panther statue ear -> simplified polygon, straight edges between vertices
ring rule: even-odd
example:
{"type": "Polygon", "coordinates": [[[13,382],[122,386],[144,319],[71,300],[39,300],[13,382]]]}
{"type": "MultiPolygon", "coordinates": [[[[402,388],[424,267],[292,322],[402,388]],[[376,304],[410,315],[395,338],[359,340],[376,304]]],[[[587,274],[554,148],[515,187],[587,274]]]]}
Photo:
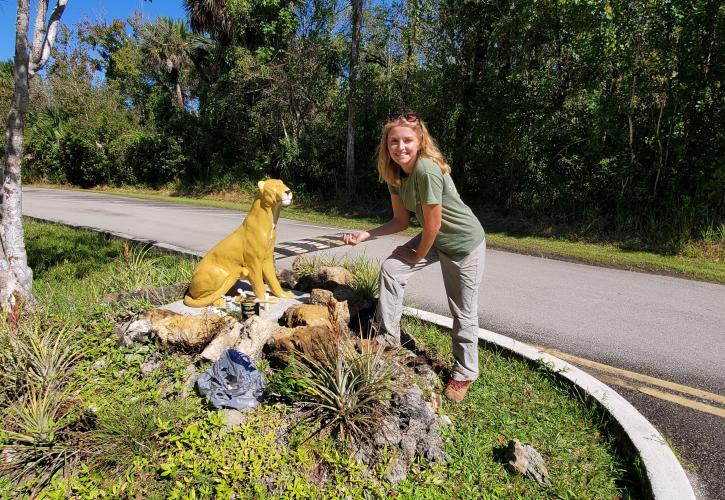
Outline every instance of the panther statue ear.
{"type": "Polygon", "coordinates": [[[265,185],[265,181],[263,180],[258,182],[258,188],[260,192],[263,191],[264,185],[265,185]]]}

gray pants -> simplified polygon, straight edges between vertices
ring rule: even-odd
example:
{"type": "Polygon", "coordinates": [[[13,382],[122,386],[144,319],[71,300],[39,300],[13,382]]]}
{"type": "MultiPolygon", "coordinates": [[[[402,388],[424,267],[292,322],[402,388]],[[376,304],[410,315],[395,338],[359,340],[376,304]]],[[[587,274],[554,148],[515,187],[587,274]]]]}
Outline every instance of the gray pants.
{"type": "MultiPolygon", "coordinates": [[[[432,248],[425,258],[414,265],[410,265],[401,259],[392,255],[383,262],[380,277],[380,297],[375,319],[379,329],[376,339],[383,345],[400,346],[400,322],[402,314],[404,290],[409,278],[417,271],[440,260],[444,284],[453,321],[452,336],[454,363],[453,376],[454,380],[475,380],[479,375],[478,352],[478,293],[484,272],[486,240],[469,255],[453,257],[432,248]]],[[[419,234],[405,245],[416,248],[420,240],[419,234]]]]}

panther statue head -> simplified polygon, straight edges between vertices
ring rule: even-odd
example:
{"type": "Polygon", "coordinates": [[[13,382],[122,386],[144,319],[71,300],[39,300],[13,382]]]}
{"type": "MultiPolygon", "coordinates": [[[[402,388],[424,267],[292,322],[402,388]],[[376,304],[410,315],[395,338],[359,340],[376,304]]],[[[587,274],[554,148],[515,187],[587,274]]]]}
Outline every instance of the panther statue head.
{"type": "Polygon", "coordinates": [[[259,181],[258,184],[259,192],[258,196],[261,201],[263,207],[272,207],[276,205],[280,205],[286,207],[290,205],[292,201],[292,191],[280,180],[274,179],[270,179],[265,181],[259,181]]]}

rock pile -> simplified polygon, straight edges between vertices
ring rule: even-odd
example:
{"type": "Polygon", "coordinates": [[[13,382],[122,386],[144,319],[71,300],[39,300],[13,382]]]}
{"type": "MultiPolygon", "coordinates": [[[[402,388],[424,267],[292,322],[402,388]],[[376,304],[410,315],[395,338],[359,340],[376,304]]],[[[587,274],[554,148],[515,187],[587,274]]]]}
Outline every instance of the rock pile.
{"type": "MultiPolygon", "coordinates": [[[[120,344],[128,346],[148,338],[154,338],[161,347],[196,354],[195,361],[217,361],[226,350],[233,348],[246,354],[256,363],[266,356],[283,365],[287,363],[290,353],[301,352],[314,359],[321,347],[342,336],[358,335],[350,331],[349,326],[361,311],[371,308],[372,304],[357,296],[351,287],[354,277],[343,268],[330,267],[321,269],[296,283],[297,289],[310,291],[309,303],[293,305],[284,312],[279,323],[258,315],[241,322],[236,315],[217,314],[211,308],[197,315],[185,315],[162,309],[152,310],[116,328],[120,344]]],[[[393,354],[384,354],[398,369],[402,390],[395,392],[387,403],[387,416],[368,438],[356,444],[355,456],[361,463],[372,465],[382,459],[383,450],[395,450],[387,475],[389,482],[395,483],[405,478],[410,464],[418,458],[436,462],[447,460],[440,434],[441,426],[450,425],[450,419],[437,413],[441,397],[433,393],[430,403],[425,400],[424,391],[431,394],[439,385],[438,377],[426,360],[404,349],[393,354]]],[[[188,393],[198,376],[196,363],[188,365],[184,393],[188,393]]],[[[157,367],[155,357],[143,366],[144,372],[152,373],[157,367]]],[[[227,415],[229,429],[237,423],[234,415],[227,415]]],[[[286,282],[296,282],[295,275],[286,276],[286,282]]]]}

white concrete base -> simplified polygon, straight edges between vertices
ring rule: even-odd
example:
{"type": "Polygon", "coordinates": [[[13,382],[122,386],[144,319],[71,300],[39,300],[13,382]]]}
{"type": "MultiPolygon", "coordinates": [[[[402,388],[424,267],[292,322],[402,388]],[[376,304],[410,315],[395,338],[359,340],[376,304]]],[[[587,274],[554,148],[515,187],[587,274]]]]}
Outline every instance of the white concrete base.
{"type": "MultiPolygon", "coordinates": [[[[260,304],[260,317],[274,321],[278,321],[286,310],[290,307],[297,304],[309,302],[309,293],[305,293],[294,290],[288,290],[296,295],[292,298],[279,298],[269,295],[270,303],[264,303],[260,304]]],[[[175,302],[161,306],[158,308],[186,315],[198,315],[205,311],[209,311],[216,314],[223,313],[239,314],[239,309],[233,306],[233,309],[220,308],[212,306],[197,308],[187,306],[183,303],[183,299],[175,302]]],[[[251,292],[251,287],[249,283],[245,281],[238,281],[232,290],[240,289],[245,292],[251,292]]],[[[227,295],[227,297],[232,297],[240,295],[236,293],[233,295],[227,295]]]]}

